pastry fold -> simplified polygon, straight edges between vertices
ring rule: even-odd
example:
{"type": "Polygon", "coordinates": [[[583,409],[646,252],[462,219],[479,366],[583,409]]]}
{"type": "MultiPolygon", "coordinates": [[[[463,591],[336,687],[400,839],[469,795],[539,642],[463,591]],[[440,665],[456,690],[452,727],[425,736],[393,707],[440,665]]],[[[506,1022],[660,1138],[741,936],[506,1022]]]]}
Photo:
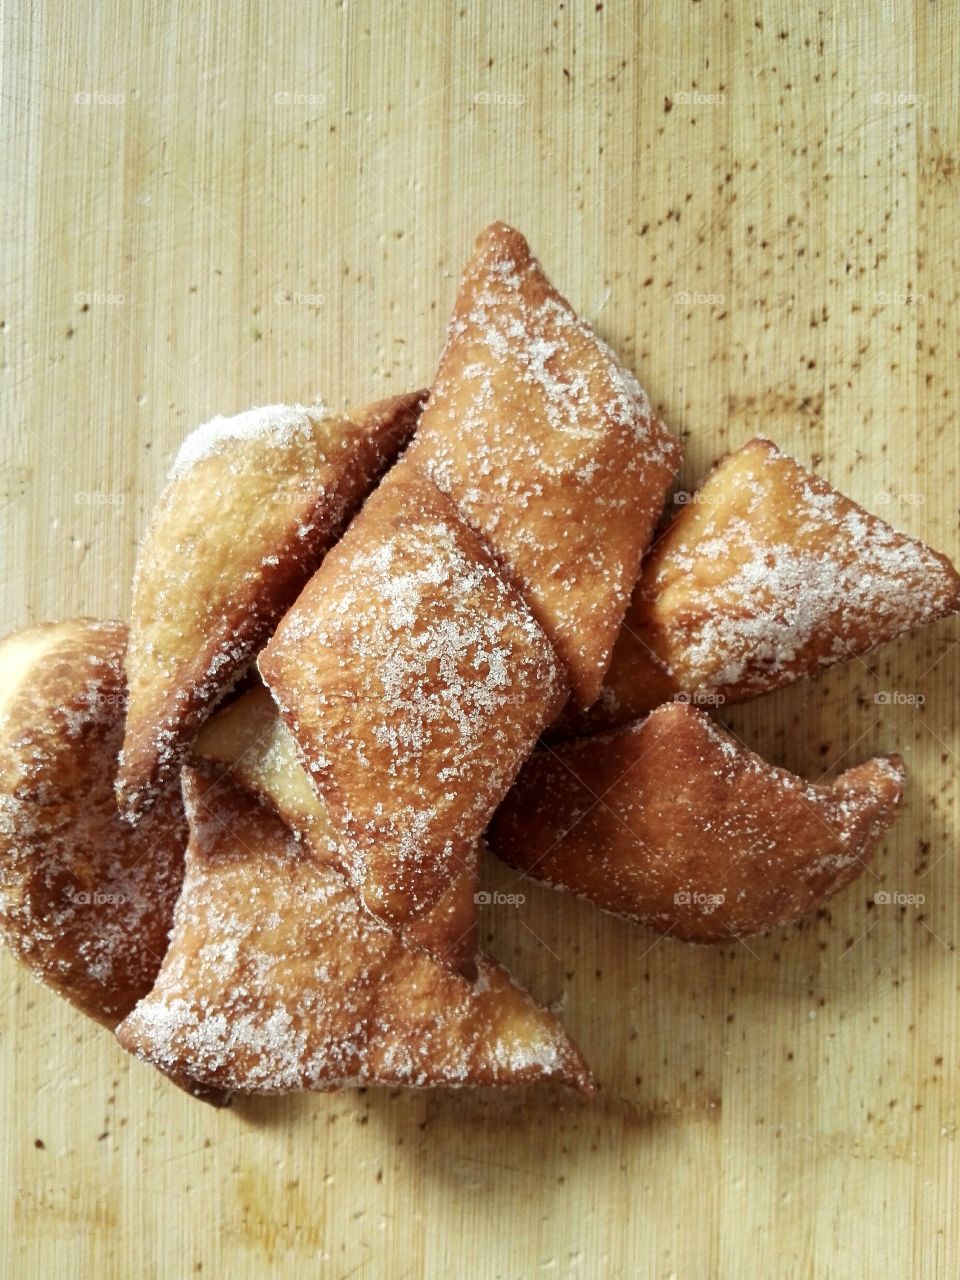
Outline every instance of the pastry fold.
{"type": "Polygon", "coordinates": [[[127,666],[130,690],[128,718],[117,787],[122,808],[133,816],[148,804],[157,786],[178,775],[180,762],[205,715],[247,667],[378,478],[410,439],[424,396],[422,391],[384,400],[344,415],[329,414],[320,407],[272,406],[214,419],[185,440],[140,551],[134,582],[127,666]]]}
{"type": "Polygon", "coordinates": [[[259,668],[297,745],[302,764],[333,819],[349,859],[349,874],[369,910],[398,925],[431,910],[475,856],[478,839],[541,733],[562,706],[567,691],[551,645],[516,592],[505,583],[481,540],[460,520],[450,500],[405,460],[392,470],[314,576],[259,658],[259,668]]]}
{"type": "Polygon", "coordinates": [[[117,758],[123,736],[125,687],[122,663],[127,630],[122,623],[81,619],[37,626],[6,637],[0,644],[0,926],[5,942],[32,973],[90,1017],[112,1029],[151,988],[163,955],[182,876],[186,831],[179,786],[166,787],[136,827],[119,817],[114,794],[117,758]]]}
{"type": "Polygon", "coordinates": [[[718,942],[767,930],[796,919],[817,907],[861,873],[893,819],[902,798],[904,769],[898,756],[876,758],[843,772],[831,785],[815,785],[765,762],[700,711],[684,703],[668,703],[635,724],[608,734],[536,752],[490,827],[489,842],[495,854],[526,875],[586,898],[608,911],[690,942],[718,942]]]}
{"type": "MultiPolygon", "coordinates": [[[[200,730],[192,750],[194,760],[225,766],[231,779],[274,807],[291,831],[307,844],[313,857],[348,874],[351,862],[339,839],[335,825],[299,762],[296,745],[268,691],[259,684],[213,714],[200,730]]],[[[476,926],[477,855],[465,855],[437,902],[420,917],[404,919],[397,927],[405,944],[424,948],[452,967],[473,977],[475,969],[476,926]]]]}
{"type": "MultiPolygon", "coordinates": [[[[119,817],[114,794],[118,755],[123,736],[126,690],[122,662],[127,633],[125,623],[78,619],[29,628],[0,640],[0,928],[0,936],[31,973],[89,1017],[112,1030],[152,986],[164,954],[182,879],[187,830],[178,780],[158,791],[155,803],[134,828],[119,817]]],[[[227,1094],[175,1073],[166,1073],[174,1084],[196,1098],[220,1107],[230,1102],[227,1094]]]]}
{"type": "Polygon", "coordinates": [[[364,911],[347,879],[292,836],[275,813],[225,777],[215,781],[192,769],[184,770],[184,793],[191,830],[184,883],[168,952],[155,987],[117,1029],[122,1046],[167,1071],[186,1073],[215,1087],[260,1093],[378,1083],[404,1086],[514,1084],[551,1080],[588,1092],[592,1086],[589,1070],[556,1019],[513,983],[503,969],[481,956],[477,983],[472,984],[421,950],[406,948],[393,930],[364,911]]]}
{"type": "Polygon", "coordinates": [[[520,232],[497,222],[482,233],[462,278],[435,380],[409,455],[456,504],[461,516],[484,537],[549,638],[566,669],[575,702],[585,708],[597,697],[639,568],[680,456],[680,446],[658,419],[639,383],[551,284],[520,232]]]}
{"type": "Polygon", "coordinates": [[[599,701],[588,715],[565,714],[558,728],[567,735],[627,722],[683,690],[704,705],[740,702],[866,653],[903,633],[960,611],[960,576],[947,558],[864,510],[765,439],[757,438],[721,460],[657,541],[645,560],[599,701]]]}

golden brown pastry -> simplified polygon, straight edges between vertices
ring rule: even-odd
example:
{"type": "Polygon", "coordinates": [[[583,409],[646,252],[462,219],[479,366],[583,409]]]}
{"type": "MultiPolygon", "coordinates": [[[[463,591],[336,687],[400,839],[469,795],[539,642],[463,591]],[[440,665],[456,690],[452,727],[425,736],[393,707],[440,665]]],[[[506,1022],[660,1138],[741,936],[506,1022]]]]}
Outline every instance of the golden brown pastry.
{"type": "MultiPolygon", "coordinates": [[[[193,746],[194,759],[228,766],[229,778],[272,805],[291,830],[308,844],[313,857],[346,873],[351,865],[324,805],[315,792],[299,762],[295,743],[267,689],[258,684],[212,715],[202,727],[193,746]]],[[[402,921],[398,926],[401,938],[410,946],[422,946],[451,966],[473,976],[476,945],[477,856],[466,857],[435,905],[420,917],[402,921]]]]}
{"type": "Polygon", "coordinates": [[[141,548],[134,583],[127,667],[130,687],[129,712],[118,784],[122,808],[134,815],[149,803],[155,787],[178,773],[180,760],[206,714],[249,664],[379,476],[410,438],[423,400],[423,392],[388,399],[342,416],[327,414],[321,407],[271,406],[211,421],[186,439],[141,548]]]}
{"type": "Polygon", "coordinates": [[[465,269],[433,388],[417,430],[410,455],[456,503],[464,519],[485,538],[550,639],[566,669],[576,703],[588,707],[597,697],[640,564],[680,457],[679,446],[654,413],[641,386],[550,283],[521,233],[496,222],[479,237],[473,257],[465,269]]]}
{"type": "Polygon", "coordinates": [[[559,728],[567,734],[624,723],[683,690],[706,706],[743,701],[869,651],[903,633],[960,610],[960,576],[946,558],[862,509],[764,439],[755,439],[722,460],[661,536],[646,558],[599,702],[587,716],[565,714],[559,728]]]}
{"type": "Polygon", "coordinates": [[[184,773],[184,791],[191,830],[183,892],[178,904],[170,947],[154,988],[117,1029],[121,1045],[145,1060],[222,1088],[264,1093],[378,1083],[409,1086],[525,1083],[550,1079],[589,1092],[592,1079],[581,1057],[554,1017],[534,1003],[501,968],[481,956],[478,981],[473,985],[421,950],[406,949],[394,931],[362,910],[348,881],[292,836],[276,814],[225,777],[216,782],[189,768],[184,773]]]}
{"type": "Polygon", "coordinates": [[[699,710],[683,703],[668,703],[628,728],[534,754],[490,827],[490,846],[499,857],[525,874],[584,897],[605,909],[686,941],[717,942],[771,929],[813,910],[859,874],[893,820],[902,796],[904,772],[899,756],[876,758],[842,773],[831,786],[814,785],[761,760],[699,710]]]}
{"type": "MultiPolygon", "coordinates": [[[[120,818],[114,796],[117,759],[123,734],[126,695],[122,663],[127,628],[122,623],[80,619],[33,627],[0,640],[0,900],[0,935],[32,974],[93,1019],[112,1030],[152,986],[164,954],[182,877],[187,830],[178,780],[158,793],[155,805],[134,828],[120,818]]],[[[193,1096],[217,1106],[226,1105],[229,1095],[169,1072],[170,1081],[193,1096]]]]}
{"type": "Polygon", "coordinates": [[[369,911],[399,924],[431,910],[474,854],[478,839],[543,729],[555,716],[567,695],[553,650],[519,596],[504,582],[479,538],[460,521],[450,501],[405,460],[391,471],[283,620],[259,660],[259,668],[295,740],[304,766],[334,820],[350,860],[349,873],[369,911]]]}
{"type": "Polygon", "coordinates": [[[93,1019],[112,1029],[151,987],[164,954],[182,874],[186,829],[178,785],[166,788],[137,826],[131,827],[117,812],[114,791],[117,757],[123,736],[125,691],[122,663],[127,628],[121,623],[81,620],[36,626],[0,641],[0,930],[5,941],[31,972],[93,1019]]]}

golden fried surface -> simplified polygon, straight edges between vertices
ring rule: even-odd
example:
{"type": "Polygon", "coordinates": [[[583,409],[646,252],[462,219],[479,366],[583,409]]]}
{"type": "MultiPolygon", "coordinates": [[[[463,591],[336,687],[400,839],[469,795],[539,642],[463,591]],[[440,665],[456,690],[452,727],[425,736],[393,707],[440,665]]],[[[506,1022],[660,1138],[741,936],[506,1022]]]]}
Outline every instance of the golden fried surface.
{"type": "MultiPolygon", "coordinates": [[[[268,691],[262,685],[254,687],[211,716],[201,729],[193,748],[194,759],[227,765],[230,778],[272,805],[292,831],[307,843],[314,858],[348,873],[350,863],[323,802],[316,794],[298,758],[296,746],[268,691]]],[[[450,965],[472,975],[476,949],[477,856],[465,858],[436,904],[421,916],[396,923],[401,936],[409,946],[422,946],[450,965]]]]}
{"type": "Polygon", "coordinates": [[[567,695],[552,648],[520,598],[503,580],[477,536],[461,523],[451,502],[405,460],[392,470],[280,624],[258,665],[298,746],[302,762],[338,828],[351,861],[350,874],[369,910],[399,924],[434,907],[476,850],[477,841],[543,729],[555,716],[567,695]]]}
{"type": "Polygon", "coordinates": [[[8,945],[32,973],[93,1018],[112,1029],[152,986],[164,952],[181,879],[187,833],[178,783],[166,788],[135,828],[119,817],[114,794],[117,759],[123,735],[125,691],[122,663],[127,628],[122,624],[83,619],[34,627],[0,641],[0,931],[8,945]]]}
{"type": "Polygon", "coordinates": [[[532,610],[566,668],[576,703],[588,707],[598,694],[639,567],[680,457],[680,447],[655,415],[641,386],[550,283],[522,235],[501,222],[483,232],[463,275],[436,377],[410,455],[455,502],[466,521],[483,535],[532,610]]]}
{"type": "Polygon", "coordinates": [[[186,748],[211,707],[251,661],[381,473],[410,438],[423,398],[421,392],[385,400],[343,416],[329,415],[320,408],[273,406],[217,419],[194,432],[183,445],[140,551],[133,589],[132,618],[127,663],[130,690],[129,713],[118,787],[123,806],[135,813],[149,802],[154,785],[175,775],[186,748]]]}
{"type": "Polygon", "coordinates": [[[714,942],[767,930],[797,918],[815,908],[859,874],[893,820],[902,796],[904,770],[898,757],[875,758],[844,772],[829,786],[813,785],[760,759],[699,710],[678,702],[664,705],[642,721],[615,732],[534,754],[494,821],[489,836],[493,852],[528,875],[577,894],[608,910],[687,941],[714,942]]]}
{"type": "Polygon", "coordinates": [[[147,1061],[221,1087],[261,1093],[372,1083],[414,1086],[523,1083],[550,1079],[587,1091],[592,1086],[588,1069],[556,1019],[538,1006],[494,963],[481,957],[477,982],[473,985],[421,950],[406,949],[396,933],[364,911],[346,879],[292,837],[277,815],[227,779],[213,781],[188,768],[183,786],[191,828],[183,893],[178,904],[170,948],[155,987],[117,1030],[122,1045],[147,1061]]]}
{"type": "Polygon", "coordinates": [[[565,717],[567,732],[627,722],[683,689],[710,705],[742,701],[871,650],[905,632],[960,610],[960,576],[945,557],[870,514],[764,439],[755,439],[721,461],[662,535],[646,559],[599,702],[588,717],[565,717]]]}

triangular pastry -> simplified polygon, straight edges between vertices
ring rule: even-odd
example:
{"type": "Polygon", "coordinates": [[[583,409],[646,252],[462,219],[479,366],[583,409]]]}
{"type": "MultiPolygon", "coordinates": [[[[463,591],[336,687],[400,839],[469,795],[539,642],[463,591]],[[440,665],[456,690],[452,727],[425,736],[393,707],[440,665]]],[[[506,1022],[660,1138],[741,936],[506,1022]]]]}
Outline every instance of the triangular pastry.
{"type": "Polygon", "coordinates": [[[81,620],[36,626],[0,641],[0,931],[8,945],[32,973],[89,1016],[112,1029],[152,986],[164,952],[181,881],[187,832],[178,785],[165,788],[135,828],[119,817],[114,794],[117,759],[123,735],[125,697],[122,661],[127,630],[122,623],[81,620]]]}
{"type": "MultiPolygon", "coordinates": [[[[192,748],[193,759],[227,765],[231,779],[273,806],[290,829],[307,843],[313,857],[346,873],[351,861],[342,847],[335,827],[299,762],[296,746],[267,689],[258,684],[212,715],[202,727],[192,748]]],[[[396,923],[401,937],[408,945],[424,947],[449,965],[473,975],[476,946],[477,855],[465,859],[434,906],[422,915],[396,923]]]]}
{"type": "Polygon", "coordinates": [[[320,407],[271,406],[212,421],[190,435],[182,447],[140,551],[134,582],[127,666],[130,689],[129,712],[118,786],[122,807],[133,814],[148,804],[156,785],[178,774],[180,760],[206,714],[249,664],[379,476],[409,440],[424,396],[418,392],[381,401],[342,416],[328,413],[320,407]]]}
{"type": "Polygon", "coordinates": [[[521,233],[497,222],[483,232],[462,277],[439,368],[410,455],[455,502],[463,518],[485,538],[550,639],[565,666],[576,703],[588,707],[597,697],[638,571],[680,456],[680,446],[658,419],[639,383],[550,283],[521,233]]]}
{"type": "Polygon", "coordinates": [[[475,854],[479,837],[544,728],[555,717],[567,694],[551,645],[516,592],[506,584],[479,538],[460,521],[449,499],[405,460],[390,472],[284,619],[259,659],[259,668],[296,743],[300,758],[337,827],[350,860],[350,873],[369,911],[399,924],[430,911],[475,854]]]}
{"type": "Polygon", "coordinates": [[[682,690],[711,705],[742,701],[867,652],[905,632],[960,611],[960,577],[947,558],[865,511],[765,439],[755,439],[721,460],[668,527],[645,561],[599,702],[587,717],[563,717],[566,732],[624,723],[682,690]]]}
{"type": "Polygon", "coordinates": [[[378,1083],[407,1086],[525,1083],[550,1079],[587,1091],[592,1086],[589,1070],[556,1019],[513,983],[503,969],[481,956],[475,985],[422,951],[406,948],[393,930],[364,911],[348,881],[293,837],[275,813],[228,779],[212,781],[193,769],[184,770],[184,793],[191,830],[184,882],[169,949],[156,984],[117,1030],[122,1045],[147,1061],[224,1088],[263,1093],[378,1083]]]}
{"type": "Polygon", "coordinates": [[[680,702],[667,704],[627,728],[534,754],[493,822],[489,836],[491,848],[502,859],[527,875],[588,899],[604,909],[690,942],[717,942],[774,928],[812,911],[861,872],[895,815],[902,796],[904,772],[899,756],[875,758],[844,772],[831,785],[815,785],[761,760],[699,710],[680,702]]]}

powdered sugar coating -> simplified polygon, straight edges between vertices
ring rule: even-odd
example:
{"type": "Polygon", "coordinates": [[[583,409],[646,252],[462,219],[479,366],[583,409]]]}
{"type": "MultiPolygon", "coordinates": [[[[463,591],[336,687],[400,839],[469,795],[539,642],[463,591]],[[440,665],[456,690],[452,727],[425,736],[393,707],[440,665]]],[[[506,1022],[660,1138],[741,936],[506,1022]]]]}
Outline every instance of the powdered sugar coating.
{"type": "Polygon", "coordinates": [[[813,910],[861,872],[895,815],[902,795],[904,770],[898,757],[875,759],[843,773],[831,786],[816,785],[762,761],[698,710],[683,703],[668,703],[632,726],[533,756],[490,828],[491,849],[511,865],[542,881],[590,899],[605,909],[690,941],[719,941],[770,929],[813,910]]]}
{"type": "Polygon", "coordinates": [[[155,806],[135,829],[122,821],[116,809],[113,788],[126,708],[122,661],[126,630],[122,624],[83,621],[38,627],[0,643],[0,672],[12,643],[34,645],[38,656],[24,671],[0,718],[0,932],[29,970],[92,1017],[112,1028],[151,986],[163,956],[181,879],[186,827],[178,790],[161,793],[155,806]]]}
{"type": "Polygon", "coordinates": [[[590,1075],[560,1025],[483,956],[475,987],[421,951],[405,948],[394,932],[362,910],[347,880],[291,836],[276,817],[227,780],[213,781],[187,771],[185,791],[192,832],[185,879],[168,955],[155,988],[117,1031],[121,1044],[167,1071],[185,1072],[209,1084],[254,1092],[330,1088],[369,1083],[408,1085],[512,1084],[553,1078],[585,1089],[590,1075]]]}
{"type": "Polygon", "coordinates": [[[187,746],[205,717],[246,670],[284,610],[288,608],[382,471],[410,438],[423,398],[420,392],[384,400],[343,417],[300,406],[273,406],[214,421],[193,434],[184,445],[140,551],[134,582],[129,652],[130,711],[119,775],[120,800],[124,809],[134,814],[149,804],[152,786],[174,777],[187,746]]]}
{"type": "Polygon", "coordinates": [[[730,702],[744,700],[867,652],[909,630],[960,610],[960,577],[947,558],[870,514],[767,441],[758,438],[721,461],[657,542],[644,566],[592,726],[615,723],[642,713],[677,690],[730,702]]]}
{"type": "Polygon", "coordinates": [[[464,519],[483,535],[532,610],[566,666],[575,698],[586,706],[596,697],[639,565],[679,456],[679,447],[654,414],[642,386],[552,286],[521,235],[497,223],[480,237],[475,255],[465,271],[430,399],[419,426],[410,455],[456,503],[464,519]]]}
{"type": "Polygon", "coordinates": [[[352,860],[351,873],[369,907],[395,921],[420,915],[435,903],[455,872],[472,853],[486,824],[541,732],[562,704],[564,685],[550,645],[526,607],[505,582],[476,536],[460,522],[453,506],[406,460],[390,473],[282,623],[260,660],[260,669],[300,749],[304,764],[341,831],[352,860]]]}
{"type": "Polygon", "coordinates": [[[231,416],[218,416],[197,428],[184,440],[169,473],[169,480],[177,479],[202,460],[228,451],[232,444],[247,442],[269,443],[280,448],[308,444],[314,432],[315,424],[331,416],[321,402],[310,406],[278,404],[251,408],[231,416]]]}

